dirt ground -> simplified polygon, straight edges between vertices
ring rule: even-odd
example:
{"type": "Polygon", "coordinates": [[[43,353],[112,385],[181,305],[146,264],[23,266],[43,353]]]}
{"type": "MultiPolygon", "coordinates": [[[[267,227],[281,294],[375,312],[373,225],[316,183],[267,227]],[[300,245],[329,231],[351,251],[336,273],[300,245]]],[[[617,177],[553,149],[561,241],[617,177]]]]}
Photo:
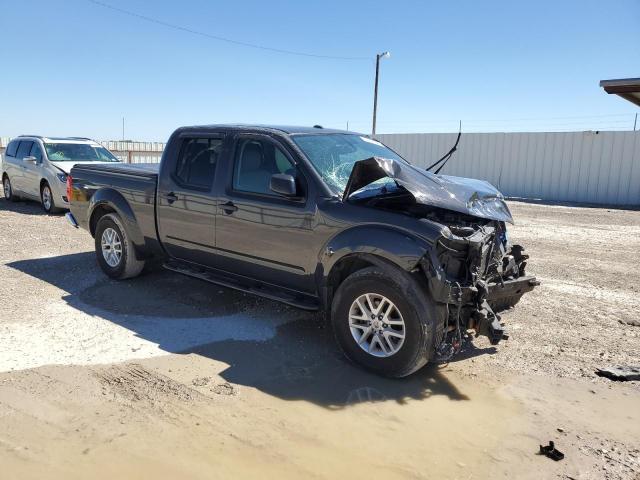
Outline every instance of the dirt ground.
{"type": "Polygon", "coordinates": [[[480,338],[469,344],[463,354],[449,365],[430,366],[403,380],[388,380],[370,374],[346,362],[317,316],[166,271],[154,271],[128,282],[110,282],[97,268],[91,236],[68,225],[62,216],[45,216],[36,204],[0,201],[0,477],[7,478],[363,478],[477,479],[490,478],[640,479],[640,382],[617,383],[594,375],[595,368],[639,363],[640,327],[632,325],[640,310],[640,275],[636,259],[640,246],[640,212],[517,203],[510,203],[517,223],[509,232],[514,242],[524,244],[531,258],[528,270],[543,283],[503,317],[512,336],[494,348],[480,338]],[[553,439],[566,457],[558,463],[537,454],[540,445],[553,439]]]}

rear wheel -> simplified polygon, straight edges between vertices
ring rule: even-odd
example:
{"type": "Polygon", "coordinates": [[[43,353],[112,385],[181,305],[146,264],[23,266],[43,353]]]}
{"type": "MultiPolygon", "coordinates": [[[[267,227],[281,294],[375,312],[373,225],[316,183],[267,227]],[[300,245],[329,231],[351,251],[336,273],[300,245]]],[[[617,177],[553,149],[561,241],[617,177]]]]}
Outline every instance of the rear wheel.
{"type": "Polygon", "coordinates": [[[13,190],[9,177],[5,174],[3,178],[3,189],[5,198],[9,201],[16,202],[18,199],[13,192],[13,190]]]}
{"type": "Polygon", "coordinates": [[[441,336],[442,329],[433,303],[424,289],[408,273],[391,268],[371,267],[357,271],[345,279],[336,292],[332,306],[332,324],[338,344],[349,359],[377,373],[391,377],[404,377],[419,369],[427,363],[435,349],[435,340],[441,336]]]}
{"type": "Polygon", "coordinates": [[[102,216],[98,221],[95,233],[95,248],[98,262],[102,270],[110,277],[116,279],[122,279],[131,278],[139,275],[145,266],[145,262],[136,258],[134,247],[118,215],[113,213],[102,216]]]}

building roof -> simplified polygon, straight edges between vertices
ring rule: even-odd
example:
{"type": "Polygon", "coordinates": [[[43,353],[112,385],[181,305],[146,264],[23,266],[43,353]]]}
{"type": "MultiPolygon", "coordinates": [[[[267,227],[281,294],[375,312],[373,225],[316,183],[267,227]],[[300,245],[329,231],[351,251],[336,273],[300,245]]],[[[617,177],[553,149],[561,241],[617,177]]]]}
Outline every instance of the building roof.
{"type": "Polygon", "coordinates": [[[615,94],[639,106],[640,106],[640,78],[629,78],[625,79],[618,79],[604,80],[600,81],[600,86],[609,94],[615,94]]]}

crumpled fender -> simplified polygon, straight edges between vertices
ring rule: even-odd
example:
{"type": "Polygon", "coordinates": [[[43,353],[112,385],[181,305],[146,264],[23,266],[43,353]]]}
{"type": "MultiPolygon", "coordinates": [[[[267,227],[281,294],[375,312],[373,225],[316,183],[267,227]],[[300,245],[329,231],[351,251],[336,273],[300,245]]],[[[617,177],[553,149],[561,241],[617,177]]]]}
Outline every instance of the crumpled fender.
{"type": "Polygon", "coordinates": [[[366,254],[380,257],[396,265],[406,271],[412,271],[419,264],[420,260],[431,247],[429,242],[406,231],[392,227],[372,225],[364,225],[350,228],[341,232],[328,241],[319,256],[318,260],[322,270],[325,281],[334,266],[345,257],[356,254],[366,254]]]}
{"type": "MultiPolygon", "coordinates": [[[[143,252],[145,247],[145,241],[139,227],[134,213],[126,199],[117,190],[108,187],[97,190],[89,201],[88,216],[89,225],[91,225],[91,220],[96,209],[101,206],[109,206],[119,215],[123,222],[124,226],[138,253],[143,252]]],[[[95,235],[94,230],[90,234],[95,235]]]]}

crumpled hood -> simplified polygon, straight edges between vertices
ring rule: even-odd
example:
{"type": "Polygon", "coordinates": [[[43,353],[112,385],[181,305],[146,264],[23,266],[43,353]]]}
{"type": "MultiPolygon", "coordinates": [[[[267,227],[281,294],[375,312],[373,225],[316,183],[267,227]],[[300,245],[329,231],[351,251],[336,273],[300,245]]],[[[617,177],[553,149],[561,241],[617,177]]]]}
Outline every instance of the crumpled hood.
{"type": "Polygon", "coordinates": [[[355,163],[343,194],[343,200],[348,199],[351,194],[375,181],[385,177],[393,179],[413,195],[418,203],[455,211],[482,218],[513,223],[513,218],[503,196],[496,188],[486,181],[445,175],[437,175],[409,164],[395,160],[377,157],[372,157],[355,163]]]}
{"type": "Polygon", "coordinates": [[[71,170],[75,165],[84,164],[90,164],[94,165],[103,164],[112,164],[116,162],[85,161],[57,161],[59,162],[53,161],[49,162],[60,170],[67,174],[69,174],[71,170]]]}

